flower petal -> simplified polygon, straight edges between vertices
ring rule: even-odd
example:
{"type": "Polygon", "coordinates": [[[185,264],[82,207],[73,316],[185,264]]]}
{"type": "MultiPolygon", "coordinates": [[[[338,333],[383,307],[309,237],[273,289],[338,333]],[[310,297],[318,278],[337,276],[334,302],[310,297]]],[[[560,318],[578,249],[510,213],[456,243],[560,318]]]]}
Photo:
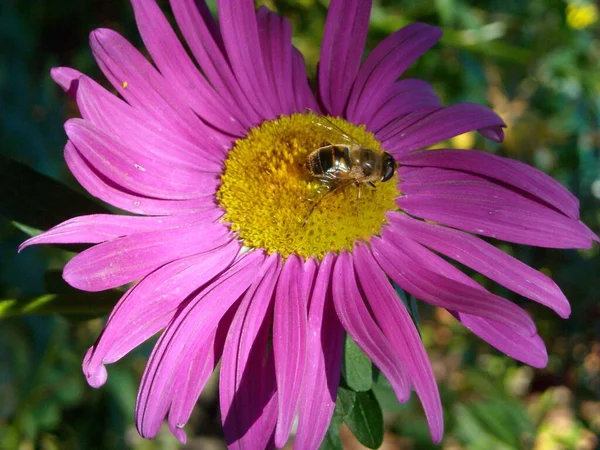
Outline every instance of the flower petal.
{"type": "MultiPolygon", "coordinates": [[[[516,359],[536,367],[544,366],[547,361],[547,355],[544,344],[536,332],[532,335],[516,331],[513,327],[475,315],[450,310],[450,312],[475,334],[499,350],[516,359]]],[[[417,244],[413,243],[409,245],[411,253],[410,257],[420,265],[443,276],[483,292],[487,292],[487,290],[447,261],[436,254],[417,244]]],[[[410,241],[404,240],[403,245],[410,241]]]]}
{"type": "Polygon", "coordinates": [[[331,274],[335,257],[333,253],[328,253],[319,265],[318,272],[311,297],[308,321],[307,352],[307,362],[300,399],[298,427],[294,443],[296,448],[305,449],[318,448],[326,433],[334,411],[341,369],[344,338],[344,331],[335,312],[331,291],[331,274]]]}
{"type": "Polygon", "coordinates": [[[344,114],[350,92],[359,68],[365,44],[369,22],[372,0],[332,0],[329,6],[321,48],[321,54],[318,69],[318,88],[321,101],[328,113],[334,116],[340,116],[344,114]]]}
{"type": "Polygon", "coordinates": [[[245,128],[237,118],[242,116],[242,112],[233,105],[226,103],[200,73],[187,54],[164,15],[154,0],[131,0],[139,32],[153,60],[167,83],[179,97],[180,102],[186,104],[204,120],[219,129],[231,135],[239,137],[245,134],[245,128]]]}
{"type": "Polygon", "coordinates": [[[378,105],[374,104],[369,113],[366,108],[360,111],[360,117],[354,120],[355,123],[366,123],[367,129],[375,133],[379,133],[381,129],[395,121],[401,117],[414,112],[425,110],[433,110],[441,108],[440,101],[433,88],[427,83],[421,80],[415,79],[405,79],[394,83],[384,92],[381,100],[378,105]]]}
{"type": "Polygon", "coordinates": [[[422,341],[410,316],[406,309],[399,299],[390,283],[365,244],[359,242],[354,249],[354,266],[359,278],[361,286],[375,317],[406,370],[411,383],[422,402],[428,422],[433,441],[439,443],[442,437],[444,428],[442,406],[434,374],[422,341]]]}
{"type": "Polygon", "coordinates": [[[435,110],[428,114],[414,113],[400,119],[386,126],[378,132],[377,137],[382,143],[382,147],[399,159],[411,151],[421,149],[469,131],[492,127],[502,127],[506,126],[502,119],[490,109],[480,104],[468,103],[462,103],[435,110]]]}
{"type": "Polygon", "coordinates": [[[78,79],[76,99],[82,117],[113,136],[127,147],[128,154],[134,154],[138,157],[150,158],[178,170],[187,169],[195,174],[201,171],[221,172],[221,164],[208,160],[202,156],[202,150],[196,145],[192,145],[186,140],[181,138],[176,134],[167,130],[153,117],[146,110],[133,108],[125,102],[109,92],[90,78],[83,76],[78,79]]]}
{"type": "Polygon", "coordinates": [[[479,337],[494,347],[512,358],[520,361],[533,367],[542,368],[546,366],[548,362],[548,355],[543,341],[538,334],[531,336],[524,336],[516,332],[509,327],[483,318],[463,313],[454,313],[461,323],[479,337]]]}
{"type": "Polygon", "coordinates": [[[442,35],[441,29],[421,23],[413,23],[397,31],[382,41],[370,54],[358,72],[351,92],[347,110],[347,117],[354,123],[367,123],[367,118],[371,116],[379,105],[387,90],[404,72],[414,62],[438,41],[442,35]]]}
{"type": "Polygon", "coordinates": [[[52,78],[70,97],[74,99],[77,91],[78,85],[78,80],[83,74],[77,70],[67,67],[56,67],[51,69],[50,74],[52,78]]]}
{"type": "Polygon", "coordinates": [[[232,69],[240,85],[251,103],[264,119],[273,119],[281,113],[276,102],[276,89],[268,78],[260,43],[256,14],[253,0],[218,0],[218,12],[223,40],[232,69]]]}
{"type": "Polygon", "coordinates": [[[274,310],[273,339],[273,347],[276,373],[278,401],[278,417],[275,435],[275,445],[282,448],[287,441],[292,427],[298,404],[306,362],[307,305],[299,287],[302,280],[302,267],[300,259],[295,256],[289,256],[283,268],[279,278],[275,297],[274,310]]]}
{"type": "Polygon", "coordinates": [[[307,110],[311,110],[317,112],[321,112],[321,109],[316,100],[309,82],[306,70],[306,67],[303,56],[298,50],[294,48],[292,53],[293,61],[293,90],[295,97],[295,111],[302,113],[307,110]]]}
{"type": "Polygon", "coordinates": [[[304,111],[297,111],[294,106],[295,98],[293,88],[293,62],[292,29],[288,20],[272,12],[264,6],[260,6],[257,13],[257,19],[259,35],[266,71],[271,81],[271,85],[275,87],[274,100],[277,99],[278,111],[285,115],[304,111]]]}
{"type": "Polygon", "coordinates": [[[452,169],[484,176],[517,188],[529,194],[554,207],[561,212],[573,219],[579,219],[579,202],[577,198],[554,179],[541,171],[522,162],[475,150],[468,151],[448,149],[438,150],[433,151],[416,152],[402,157],[397,161],[402,165],[424,167],[432,167],[452,169]]]}
{"type": "Polygon", "coordinates": [[[590,230],[580,222],[574,220],[503,185],[482,177],[452,170],[433,168],[411,168],[403,165],[398,171],[398,176],[402,181],[400,188],[404,195],[396,200],[399,207],[409,214],[467,231],[511,242],[553,248],[589,248],[591,244],[590,230]]]}
{"type": "Polygon", "coordinates": [[[219,247],[233,238],[224,224],[207,222],[206,219],[166,229],[137,233],[97,245],[80,253],[71,259],[64,268],[63,277],[72,286],[85,291],[98,291],[117,287],[140,278],[166,263],[190,255],[219,247]]]}
{"type": "Polygon", "coordinates": [[[223,354],[220,374],[219,395],[224,432],[228,447],[237,450],[249,448],[265,448],[274,431],[277,419],[277,405],[274,361],[272,352],[267,354],[269,335],[271,330],[273,305],[272,301],[276,285],[281,269],[281,258],[276,254],[272,254],[265,262],[259,274],[259,280],[248,291],[242,300],[230,329],[223,354]]]}
{"type": "Polygon", "coordinates": [[[394,226],[395,232],[406,236],[435,251],[452,258],[517,293],[546,306],[552,309],[563,318],[567,318],[570,314],[571,309],[568,301],[555,283],[548,277],[523,263],[490,244],[476,237],[460,231],[417,220],[401,214],[389,214],[388,217],[394,226]]]}
{"type": "Polygon", "coordinates": [[[129,190],[145,196],[174,200],[194,198],[215,193],[219,182],[217,175],[209,172],[198,172],[194,173],[184,170],[178,170],[152,158],[145,157],[137,152],[131,152],[121,143],[91,123],[81,119],[71,119],[65,123],[65,129],[70,140],[91,165],[102,175],[129,190]]]}
{"type": "Polygon", "coordinates": [[[230,138],[226,138],[204,124],[187,105],[179,101],[179,96],[147,59],[124,38],[116,32],[106,29],[97,29],[90,34],[90,45],[94,56],[103,73],[119,93],[134,107],[145,110],[158,120],[165,127],[191,143],[202,142],[203,146],[202,153],[208,160],[218,162],[222,159],[226,149],[230,146],[231,142],[230,138]]]}
{"type": "Polygon", "coordinates": [[[209,282],[231,264],[239,250],[239,244],[234,241],[216,249],[176,260],[154,271],[129,290],[120,300],[111,313],[102,333],[95,344],[90,348],[83,364],[83,370],[89,384],[94,387],[98,387],[106,381],[106,370],[104,365],[116,362],[133,349],[154,335],[168,324],[187,297],[209,282]]]}
{"type": "Polygon", "coordinates": [[[352,265],[352,255],[344,250],[338,257],[334,267],[332,280],[333,298],[336,311],[341,323],[348,334],[382,372],[390,382],[399,401],[406,402],[410,396],[410,383],[398,356],[393,350],[389,341],[371,315],[359,290],[352,265]]]}
{"type": "Polygon", "coordinates": [[[244,293],[254,280],[264,257],[261,252],[254,251],[239,260],[211,284],[200,292],[196,297],[188,302],[184,308],[180,309],[158,341],[151,355],[143,375],[136,405],[136,425],[141,436],[150,438],[155,436],[175,397],[181,394],[174,390],[178,378],[186,375],[186,370],[181,370],[192,358],[195,350],[203,347],[217,327],[220,320],[244,293]]]}
{"type": "Polygon", "coordinates": [[[120,237],[141,232],[158,230],[184,224],[194,220],[209,219],[215,216],[215,211],[204,211],[184,216],[143,217],[135,216],[126,216],[110,214],[98,214],[76,217],[68,220],[42,233],[27,240],[19,247],[19,251],[31,245],[45,244],[88,243],[94,244],[108,241],[120,237]]]}
{"type": "Polygon", "coordinates": [[[484,317],[509,326],[517,332],[526,336],[531,336],[536,333],[535,324],[526,312],[516,305],[509,301],[491,293],[461,283],[431,270],[419,260],[419,250],[414,250],[415,246],[420,247],[415,242],[400,235],[388,231],[380,238],[372,239],[371,244],[373,253],[380,265],[390,278],[405,290],[420,299],[434,305],[448,309],[484,317]]]}
{"type": "Polygon", "coordinates": [[[178,25],[200,67],[207,78],[228,104],[239,108],[242,112],[240,120],[248,128],[257,125],[262,121],[262,117],[255,111],[235,77],[226,56],[222,39],[219,29],[206,4],[203,0],[170,0],[171,7],[178,25]]]}
{"type": "Polygon", "coordinates": [[[209,195],[187,200],[167,200],[151,198],[129,192],[122,187],[98,173],[78,151],[71,141],[67,141],[64,152],[65,160],[71,172],[80,184],[92,195],[116,207],[129,212],[146,215],[170,215],[187,214],[209,208],[214,208],[214,195],[209,195]]]}

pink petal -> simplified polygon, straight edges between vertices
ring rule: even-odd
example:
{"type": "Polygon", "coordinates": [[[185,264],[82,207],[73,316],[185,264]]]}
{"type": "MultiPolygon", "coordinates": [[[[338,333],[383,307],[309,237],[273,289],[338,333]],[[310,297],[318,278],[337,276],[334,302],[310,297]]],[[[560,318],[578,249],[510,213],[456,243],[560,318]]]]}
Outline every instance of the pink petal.
{"type": "Polygon", "coordinates": [[[400,214],[391,214],[387,215],[394,227],[394,231],[420,243],[467,266],[517,293],[551,308],[564,318],[570,315],[571,308],[565,296],[551,279],[488,243],[474,236],[455,230],[429,223],[413,219],[408,216],[400,214]]]}
{"type": "Polygon", "coordinates": [[[90,45],[94,56],[101,70],[118,92],[122,96],[133,106],[140,109],[144,109],[171,131],[192,143],[199,142],[203,143],[202,155],[212,161],[219,162],[223,157],[226,148],[230,147],[231,141],[207,126],[198,118],[188,106],[180,101],[178,95],[175,91],[141,53],[119,34],[111,30],[105,29],[97,29],[90,34],[90,45]]]}
{"type": "Polygon", "coordinates": [[[215,127],[231,135],[239,137],[245,134],[245,128],[236,118],[242,116],[241,111],[231,104],[227,104],[200,73],[185,51],[167,20],[154,0],[131,0],[139,32],[154,62],[167,83],[179,97],[180,102],[187,105],[201,118],[215,127]]]}
{"type": "Polygon", "coordinates": [[[418,120],[412,122],[410,117],[402,118],[385,127],[377,134],[377,138],[382,141],[383,147],[397,158],[400,158],[411,151],[421,149],[469,131],[492,127],[502,127],[506,126],[502,119],[491,110],[483,105],[471,103],[463,103],[436,110],[426,115],[415,113],[418,120]]]}
{"type": "Polygon", "coordinates": [[[295,111],[304,112],[307,110],[311,110],[317,112],[321,112],[321,109],[316,100],[309,82],[306,70],[306,66],[302,55],[295,47],[293,50],[293,91],[295,95],[295,111]]]}
{"type": "Polygon", "coordinates": [[[484,176],[507,184],[528,193],[546,203],[553,206],[558,210],[573,219],[579,219],[579,202],[577,198],[550,176],[522,162],[475,150],[466,151],[460,150],[445,149],[443,150],[427,151],[412,153],[404,156],[397,161],[403,165],[423,167],[434,167],[458,170],[484,176]]]}
{"type": "Polygon", "coordinates": [[[128,154],[134,155],[138,158],[142,157],[151,158],[176,170],[173,176],[177,176],[184,169],[189,170],[194,175],[201,171],[208,171],[217,173],[221,171],[221,164],[202,157],[202,151],[198,145],[193,145],[187,140],[168,130],[145,110],[133,108],[125,102],[109,92],[90,78],[83,76],[78,81],[76,99],[82,117],[122,142],[127,148],[128,154]]]}
{"type": "Polygon", "coordinates": [[[218,12],[223,39],[231,67],[239,83],[253,107],[259,112],[264,119],[273,119],[281,113],[274,99],[276,95],[276,88],[268,78],[264,59],[261,48],[254,2],[249,0],[218,0],[218,12]]]}
{"type": "Polygon", "coordinates": [[[402,117],[408,114],[424,110],[435,110],[440,108],[440,101],[432,87],[427,83],[421,80],[415,79],[405,79],[394,83],[382,94],[382,98],[378,106],[376,103],[371,110],[370,115],[367,115],[367,111],[360,111],[360,120],[354,120],[355,123],[366,123],[367,129],[375,133],[379,133],[383,128],[402,117]]]}
{"type": "Polygon", "coordinates": [[[170,0],[171,7],[178,25],[200,67],[207,78],[228,104],[240,109],[242,113],[240,120],[247,128],[259,124],[262,120],[261,116],[255,111],[236,79],[227,59],[219,29],[212,16],[210,11],[203,0],[170,0]]]}
{"type": "Polygon", "coordinates": [[[226,441],[230,449],[240,450],[250,448],[265,448],[273,434],[277,419],[277,405],[274,361],[272,352],[267,353],[268,343],[272,320],[272,300],[281,268],[281,258],[276,254],[272,254],[262,267],[257,282],[249,289],[242,300],[228,334],[222,360],[219,385],[221,413],[226,441]]]}
{"type": "Polygon", "coordinates": [[[260,43],[268,77],[275,88],[274,103],[277,98],[278,111],[285,115],[289,115],[295,112],[303,112],[295,109],[295,95],[293,89],[293,62],[292,29],[288,20],[272,12],[264,6],[260,6],[257,13],[257,19],[260,43]]]}
{"type": "Polygon", "coordinates": [[[78,85],[78,80],[83,74],[77,70],[67,67],[55,67],[57,68],[52,68],[50,74],[52,78],[70,97],[74,99],[77,91],[78,85]]]}
{"type": "Polygon", "coordinates": [[[65,129],[71,141],[86,160],[102,175],[129,190],[144,196],[166,199],[186,199],[214,194],[220,181],[216,174],[208,172],[197,172],[193,174],[188,171],[179,171],[153,159],[129,151],[123,144],[89,122],[79,119],[72,119],[65,123],[65,129]]]}
{"type": "MultiPolygon", "coordinates": [[[[450,312],[475,334],[499,350],[516,359],[535,367],[544,367],[547,361],[547,353],[543,342],[537,334],[529,335],[523,335],[509,326],[475,315],[464,313],[458,313],[451,310],[450,312]]],[[[448,262],[436,254],[417,244],[410,245],[411,256],[418,264],[442,275],[472,288],[487,292],[482,286],[448,262]]]]}
{"type": "Polygon", "coordinates": [[[31,245],[45,244],[86,243],[102,243],[120,237],[141,232],[158,230],[184,224],[191,221],[202,219],[209,219],[215,215],[214,210],[182,216],[144,217],[107,214],[99,214],[77,217],[68,220],[26,241],[19,247],[19,251],[31,245]]]}
{"type": "Polygon", "coordinates": [[[239,249],[239,244],[233,241],[226,245],[208,252],[197,254],[174,261],[158,269],[143,279],[123,296],[113,310],[97,342],[90,349],[84,360],[83,369],[89,384],[95,387],[101,386],[106,380],[107,374],[104,365],[115,362],[162,329],[169,323],[187,297],[209,282],[231,264],[239,249]]]}
{"type": "Polygon", "coordinates": [[[298,404],[306,362],[307,304],[300,291],[300,284],[302,280],[302,268],[300,258],[291,255],[286,261],[278,281],[274,306],[273,345],[277,383],[278,403],[278,419],[275,434],[275,446],[282,447],[287,442],[292,426],[298,404]]]}
{"type": "Polygon", "coordinates": [[[342,325],[348,334],[382,372],[390,382],[399,401],[406,402],[410,396],[410,384],[404,369],[398,356],[392,349],[391,344],[371,315],[358,288],[352,264],[352,255],[344,250],[339,256],[334,267],[332,280],[333,298],[336,312],[342,325]]]}
{"type": "Polygon", "coordinates": [[[482,290],[463,284],[429,269],[418,260],[418,250],[413,249],[418,244],[398,234],[388,233],[383,234],[384,242],[381,238],[372,239],[371,244],[374,256],[390,278],[405,290],[418,298],[436,306],[483,317],[505,324],[524,336],[531,336],[536,333],[535,325],[531,318],[521,308],[505,299],[482,290]]]}
{"type": "Polygon", "coordinates": [[[327,112],[332,115],[339,116],[344,114],[350,92],[359,68],[367,34],[372,0],[332,0],[329,6],[321,48],[321,53],[318,71],[318,88],[321,100],[327,112]]]}
{"type": "Polygon", "coordinates": [[[516,191],[482,177],[452,170],[433,168],[414,168],[403,166],[398,171],[398,177],[403,180],[400,187],[404,195],[397,199],[398,206],[409,214],[456,228],[511,242],[553,248],[589,248],[591,244],[589,230],[579,222],[565,216],[554,209],[530,199],[516,191]]]}
{"type": "Polygon", "coordinates": [[[355,123],[365,123],[380,103],[386,91],[404,72],[408,67],[436,43],[442,37],[442,32],[439,28],[420,23],[412,23],[389,36],[380,43],[370,54],[360,69],[356,77],[349,100],[347,111],[348,118],[355,123]]]}
{"type": "Polygon", "coordinates": [[[308,322],[306,370],[304,375],[299,408],[299,422],[294,444],[296,448],[304,449],[318,448],[326,433],[334,411],[340,375],[343,349],[344,331],[336,314],[331,293],[331,276],[333,264],[335,257],[333,253],[328,253],[319,265],[317,276],[311,296],[308,322]]]}
{"type": "Polygon", "coordinates": [[[209,340],[221,319],[254,281],[264,257],[261,252],[255,251],[246,255],[204,289],[183,308],[179,310],[157,343],[150,357],[143,376],[136,404],[136,425],[141,436],[150,438],[155,436],[175,397],[181,394],[174,389],[179,382],[178,378],[186,375],[186,366],[193,357],[195,350],[203,347],[209,340]]]}
{"type": "Polygon", "coordinates": [[[215,200],[213,194],[188,200],[166,200],[147,197],[129,192],[125,189],[97,172],[90,164],[78,151],[72,142],[68,141],[64,149],[65,160],[71,172],[80,184],[92,195],[116,207],[129,212],[146,215],[172,215],[185,214],[215,207],[215,200]]]}
{"type": "Polygon", "coordinates": [[[362,289],[369,303],[375,317],[406,370],[411,383],[421,400],[428,422],[433,441],[439,443],[442,437],[444,428],[442,406],[434,374],[426,352],[418,332],[409,314],[381,269],[365,244],[359,243],[354,250],[354,266],[358,275],[362,289]]]}
{"type": "Polygon", "coordinates": [[[119,286],[143,277],[162,265],[189,255],[211,250],[225,244],[233,238],[224,224],[207,222],[206,219],[166,229],[137,233],[97,245],[80,253],[71,259],[64,268],[63,277],[72,286],[85,291],[99,291],[119,286]]]}

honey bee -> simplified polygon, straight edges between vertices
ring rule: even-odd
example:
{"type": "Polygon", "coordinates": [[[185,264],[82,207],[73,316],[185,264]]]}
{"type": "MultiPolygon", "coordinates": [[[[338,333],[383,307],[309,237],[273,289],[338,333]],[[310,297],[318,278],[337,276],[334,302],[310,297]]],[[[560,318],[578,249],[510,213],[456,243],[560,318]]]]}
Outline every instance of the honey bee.
{"type": "Polygon", "coordinates": [[[355,185],[358,189],[358,199],[360,199],[361,185],[367,185],[372,188],[376,188],[375,182],[385,182],[391,179],[396,171],[396,163],[391,153],[368,148],[363,146],[325,117],[321,116],[318,120],[312,120],[315,125],[324,127],[338,134],[347,143],[339,143],[335,144],[326,142],[319,148],[310,153],[306,162],[306,166],[311,175],[321,182],[322,186],[327,191],[313,205],[304,223],[305,224],[321,200],[327,195],[351,185],[355,185]],[[328,123],[320,122],[321,118],[328,123]]]}

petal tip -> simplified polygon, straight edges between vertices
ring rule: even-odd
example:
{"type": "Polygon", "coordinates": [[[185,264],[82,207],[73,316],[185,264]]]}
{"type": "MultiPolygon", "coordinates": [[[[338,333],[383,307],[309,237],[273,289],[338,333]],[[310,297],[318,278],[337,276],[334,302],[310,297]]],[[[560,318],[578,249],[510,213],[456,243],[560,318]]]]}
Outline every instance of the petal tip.
{"type": "Polygon", "coordinates": [[[103,364],[97,365],[89,365],[86,360],[83,365],[83,371],[87,381],[90,386],[94,388],[98,388],[104,385],[107,380],[108,375],[106,368],[103,364]]]}

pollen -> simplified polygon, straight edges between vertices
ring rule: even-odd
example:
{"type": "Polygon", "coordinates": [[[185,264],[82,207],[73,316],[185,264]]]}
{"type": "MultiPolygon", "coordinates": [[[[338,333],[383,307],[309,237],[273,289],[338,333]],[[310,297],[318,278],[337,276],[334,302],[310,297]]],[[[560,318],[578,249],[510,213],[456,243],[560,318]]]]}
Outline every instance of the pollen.
{"type": "Polygon", "coordinates": [[[225,212],[224,219],[247,248],[263,248],[269,253],[277,252],[285,257],[296,254],[304,258],[315,257],[320,259],[329,251],[351,250],[357,240],[369,241],[372,236],[379,235],[386,222],[386,212],[397,209],[394,200],[400,195],[395,177],[388,181],[375,183],[375,188],[362,184],[344,184],[342,188],[333,189],[314,177],[306,166],[309,155],[317,149],[329,144],[346,144],[344,133],[363,146],[379,151],[383,150],[373,134],[342,119],[329,117],[329,122],[321,120],[316,114],[293,114],[265,122],[249,131],[246,137],[238,140],[228,154],[217,198],[225,212]]]}

